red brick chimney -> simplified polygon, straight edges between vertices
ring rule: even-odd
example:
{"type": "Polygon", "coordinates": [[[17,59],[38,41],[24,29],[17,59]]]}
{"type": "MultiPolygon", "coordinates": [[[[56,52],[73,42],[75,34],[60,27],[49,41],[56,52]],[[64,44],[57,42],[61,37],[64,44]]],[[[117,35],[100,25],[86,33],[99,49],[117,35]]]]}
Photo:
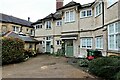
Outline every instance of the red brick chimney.
{"type": "Polygon", "coordinates": [[[63,1],[65,0],[56,0],[56,10],[62,7],[63,7],[63,1]]]}

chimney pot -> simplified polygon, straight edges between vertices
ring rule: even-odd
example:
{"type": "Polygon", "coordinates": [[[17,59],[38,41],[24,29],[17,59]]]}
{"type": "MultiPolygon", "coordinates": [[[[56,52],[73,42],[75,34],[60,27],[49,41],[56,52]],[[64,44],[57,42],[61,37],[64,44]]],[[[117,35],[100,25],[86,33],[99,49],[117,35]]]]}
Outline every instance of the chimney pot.
{"type": "Polygon", "coordinates": [[[30,21],[30,17],[28,17],[28,21],[30,21]]]}

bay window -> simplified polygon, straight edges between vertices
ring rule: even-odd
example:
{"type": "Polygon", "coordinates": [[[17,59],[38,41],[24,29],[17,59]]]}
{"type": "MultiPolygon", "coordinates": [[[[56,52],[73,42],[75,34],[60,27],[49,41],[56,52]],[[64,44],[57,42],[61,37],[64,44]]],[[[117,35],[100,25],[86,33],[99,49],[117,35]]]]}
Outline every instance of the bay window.
{"type": "Polygon", "coordinates": [[[120,25],[117,21],[116,23],[111,23],[113,24],[108,25],[108,49],[111,50],[119,50],[120,48],[120,25]]]}
{"type": "Polygon", "coordinates": [[[51,21],[47,21],[46,24],[46,29],[51,29],[51,21]]]}

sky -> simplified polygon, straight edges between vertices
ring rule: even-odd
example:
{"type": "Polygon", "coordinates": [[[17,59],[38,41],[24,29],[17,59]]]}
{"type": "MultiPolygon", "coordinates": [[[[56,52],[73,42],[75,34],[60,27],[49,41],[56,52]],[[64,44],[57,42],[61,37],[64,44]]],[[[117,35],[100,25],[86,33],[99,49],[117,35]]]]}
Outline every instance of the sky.
{"type": "MultiPolygon", "coordinates": [[[[30,17],[30,21],[33,22],[38,21],[36,20],[41,19],[43,18],[51,13],[54,13],[56,10],[56,0],[0,0],[0,13],[4,13],[5,14],[10,15],[23,19],[27,20],[28,18],[29,17],[30,17]]],[[[95,0],[74,0],[72,1],[79,2],[81,4],[85,4],[93,2],[95,0]]],[[[70,2],[71,1],[73,0],[64,0],[64,5],[70,2]]]]}

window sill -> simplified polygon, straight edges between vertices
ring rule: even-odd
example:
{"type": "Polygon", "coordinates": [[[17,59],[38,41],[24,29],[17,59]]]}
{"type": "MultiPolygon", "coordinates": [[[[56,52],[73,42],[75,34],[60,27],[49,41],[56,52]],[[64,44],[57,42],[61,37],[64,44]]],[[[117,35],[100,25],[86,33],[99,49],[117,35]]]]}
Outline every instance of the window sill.
{"type": "Polygon", "coordinates": [[[106,51],[109,53],[113,53],[120,54],[120,51],[116,50],[110,50],[106,51]]]}
{"type": "Polygon", "coordinates": [[[65,22],[65,24],[72,23],[76,22],[74,21],[70,21],[72,22],[65,22]]]}
{"type": "Polygon", "coordinates": [[[95,18],[99,17],[102,13],[101,13],[97,15],[95,15],[95,18]]]}
{"type": "Polygon", "coordinates": [[[48,29],[45,30],[52,30],[52,28],[48,29]]]}
{"type": "Polygon", "coordinates": [[[80,19],[89,18],[93,16],[88,16],[86,17],[80,17],[80,19]]]}

